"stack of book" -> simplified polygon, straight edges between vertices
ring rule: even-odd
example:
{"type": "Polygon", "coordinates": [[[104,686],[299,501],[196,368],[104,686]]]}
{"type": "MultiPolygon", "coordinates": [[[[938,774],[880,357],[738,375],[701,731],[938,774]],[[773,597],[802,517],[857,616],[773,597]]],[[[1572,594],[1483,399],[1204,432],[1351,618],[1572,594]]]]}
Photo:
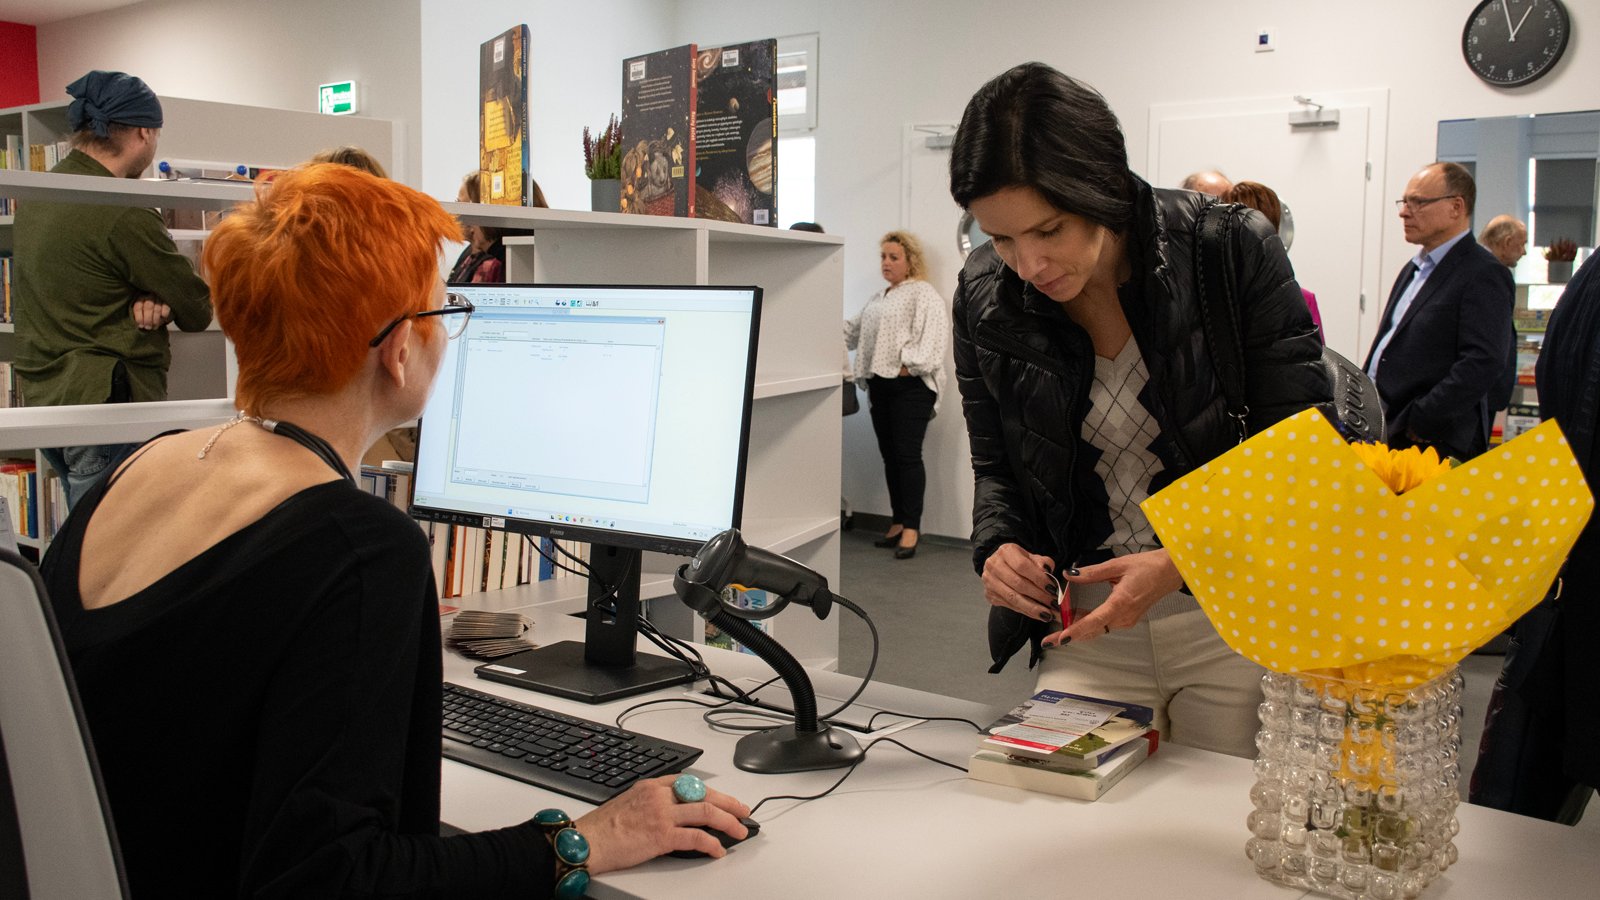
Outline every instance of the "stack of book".
{"type": "Polygon", "coordinates": [[[1097,799],[1157,750],[1159,733],[1150,726],[1154,715],[1149,707],[1053,691],[1041,691],[990,726],[968,764],[971,779],[1089,801],[1097,799]]]}
{"type": "Polygon", "coordinates": [[[0,459],[0,496],[5,498],[12,518],[11,527],[14,534],[30,538],[38,538],[40,534],[38,511],[37,467],[33,461],[24,459],[0,459]]]}

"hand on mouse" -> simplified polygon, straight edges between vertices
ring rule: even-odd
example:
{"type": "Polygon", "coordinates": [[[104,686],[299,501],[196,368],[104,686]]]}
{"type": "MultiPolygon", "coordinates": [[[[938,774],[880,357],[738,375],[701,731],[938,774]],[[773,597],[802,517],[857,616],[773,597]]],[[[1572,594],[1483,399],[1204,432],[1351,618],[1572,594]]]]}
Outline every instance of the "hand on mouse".
{"type": "Polygon", "coordinates": [[[727,853],[717,838],[695,826],[708,826],[738,838],[746,836],[747,830],[738,818],[750,815],[750,809],[735,798],[708,787],[705,800],[697,803],[678,803],[673,793],[674,774],[640,782],[574,823],[590,844],[589,871],[595,875],[630,867],[663,854],[680,850],[694,850],[719,859],[727,853]]]}

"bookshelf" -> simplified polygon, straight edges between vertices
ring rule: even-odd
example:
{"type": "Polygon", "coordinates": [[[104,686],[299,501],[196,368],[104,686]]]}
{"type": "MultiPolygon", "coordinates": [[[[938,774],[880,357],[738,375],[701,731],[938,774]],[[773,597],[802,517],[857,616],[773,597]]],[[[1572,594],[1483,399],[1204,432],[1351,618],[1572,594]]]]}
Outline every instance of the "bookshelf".
{"type": "MultiPolygon", "coordinates": [[[[29,456],[38,447],[144,439],[166,429],[201,427],[232,415],[230,396],[234,375],[233,356],[216,324],[205,332],[171,332],[168,402],[127,406],[21,410],[0,409],[0,456],[29,456]]],[[[327,147],[358,143],[389,167],[398,156],[401,145],[392,122],[362,117],[332,117],[306,112],[270,109],[162,96],[164,120],[158,158],[181,163],[241,164],[272,167],[292,165],[327,147]]],[[[223,210],[252,195],[249,184],[185,183],[56,175],[22,169],[0,169],[0,198],[25,202],[31,199],[149,207],[223,210]]],[[[0,149],[11,136],[27,166],[29,144],[55,143],[70,137],[66,101],[0,109],[0,149]]],[[[0,362],[14,358],[14,327],[0,323],[0,362]]],[[[14,217],[0,215],[0,254],[10,253],[13,243],[14,217]]],[[[181,242],[202,243],[204,232],[177,232],[174,237],[181,242]]],[[[48,545],[49,530],[37,545],[48,545]]]]}
{"type": "MultiPolygon", "coordinates": [[[[537,231],[537,237],[507,238],[509,280],[553,283],[756,284],[764,289],[743,523],[747,542],[793,557],[837,583],[839,575],[840,391],[839,367],[844,245],[841,237],[707,221],[446,202],[445,207],[465,222],[537,231]]],[[[141,440],[166,429],[213,427],[233,414],[226,392],[210,397],[142,404],[0,410],[0,445],[12,449],[141,440]]],[[[0,170],[0,196],[178,208],[223,209],[250,196],[250,185],[121,180],[0,170]]],[[[472,606],[495,609],[530,608],[534,616],[574,613],[584,606],[586,586],[581,579],[559,579],[472,596],[472,606]]],[[[822,622],[799,606],[770,621],[774,633],[804,664],[830,668],[837,663],[839,613],[822,622]]],[[[641,589],[651,617],[672,634],[699,639],[702,624],[674,597],[670,576],[684,558],[646,553],[641,589]]],[[[232,391],[231,354],[225,351],[227,390],[232,391]]]]}
{"type": "MultiPolygon", "coordinates": [[[[742,529],[748,542],[789,556],[837,582],[839,575],[838,487],[841,475],[840,354],[843,277],[843,238],[705,220],[445,203],[445,207],[466,221],[506,228],[536,230],[536,237],[506,237],[508,280],[541,283],[708,284],[755,284],[764,288],[742,529]]],[[[773,635],[806,664],[829,668],[837,664],[839,616],[820,621],[798,606],[768,621],[773,635]]],[[[674,634],[702,637],[701,623],[673,594],[670,575],[684,559],[647,553],[641,591],[653,620],[674,634]]],[[[554,612],[580,609],[582,597],[548,599],[532,593],[503,600],[525,600],[554,612]]]]}

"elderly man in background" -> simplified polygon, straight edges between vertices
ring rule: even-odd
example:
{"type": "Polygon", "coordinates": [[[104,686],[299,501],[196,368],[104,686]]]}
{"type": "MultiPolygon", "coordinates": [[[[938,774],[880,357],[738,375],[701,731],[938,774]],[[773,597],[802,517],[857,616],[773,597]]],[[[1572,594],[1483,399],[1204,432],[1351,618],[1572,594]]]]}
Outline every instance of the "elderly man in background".
{"type": "MultiPolygon", "coordinates": [[[[19,203],[14,222],[16,375],[25,406],[53,406],[163,400],[167,393],[166,377],[171,357],[166,326],[174,322],[184,331],[204,331],[212,317],[207,287],[177,247],[153,209],[31,200],[19,203]]],[[[163,121],[159,99],[141,79],[119,72],[92,71],[68,86],[72,152],[52,169],[53,173],[135,179],[152,166],[163,121]]],[[[69,507],[132,450],[132,444],[43,448],[44,455],[62,479],[69,507]]]]}
{"type": "MultiPolygon", "coordinates": [[[[1526,224],[1510,215],[1501,214],[1491,219],[1484,228],[1479,237],[1479,243],[1489,250],[1506,267],[1513,270],[1527,250],[1528,232],[1526,224]]],[[[1498,412],[1508,408],[1516,386],[1518,370],[1517,351],[1518,338],[1513,326],[1506,369],[1501,382],[1491,396],[1490,412],[1498,412]]]]}
{"type": "Polygon", "coordinates": [[[1178,185],[1181,189],[1194,191],[1220,198],[1233,187],[1233,182],[1226,176],[1218,170],[1206,170],[1190,174],[1178,185]]]}
{"type": "Polygon", "coordinates": [[[1491,219],[1484,228],[1479,238],[1479,242],[1492,253],[1503,264],[1509,268],[1514,268],[1527,251],[1528,231],[1525,224],[1511,215],[1498,215],[1491,219]]]}

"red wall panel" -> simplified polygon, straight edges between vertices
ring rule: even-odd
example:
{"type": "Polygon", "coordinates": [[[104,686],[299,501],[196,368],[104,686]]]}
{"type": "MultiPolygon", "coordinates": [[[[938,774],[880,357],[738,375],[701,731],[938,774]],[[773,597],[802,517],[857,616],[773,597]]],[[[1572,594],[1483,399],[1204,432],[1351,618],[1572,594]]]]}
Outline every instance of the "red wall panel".
{"type": "Polygon", "coordinates": [[[40,100],[36,32],[35,26],[0,21],[0,108],[36,103],[40,100]]]}

